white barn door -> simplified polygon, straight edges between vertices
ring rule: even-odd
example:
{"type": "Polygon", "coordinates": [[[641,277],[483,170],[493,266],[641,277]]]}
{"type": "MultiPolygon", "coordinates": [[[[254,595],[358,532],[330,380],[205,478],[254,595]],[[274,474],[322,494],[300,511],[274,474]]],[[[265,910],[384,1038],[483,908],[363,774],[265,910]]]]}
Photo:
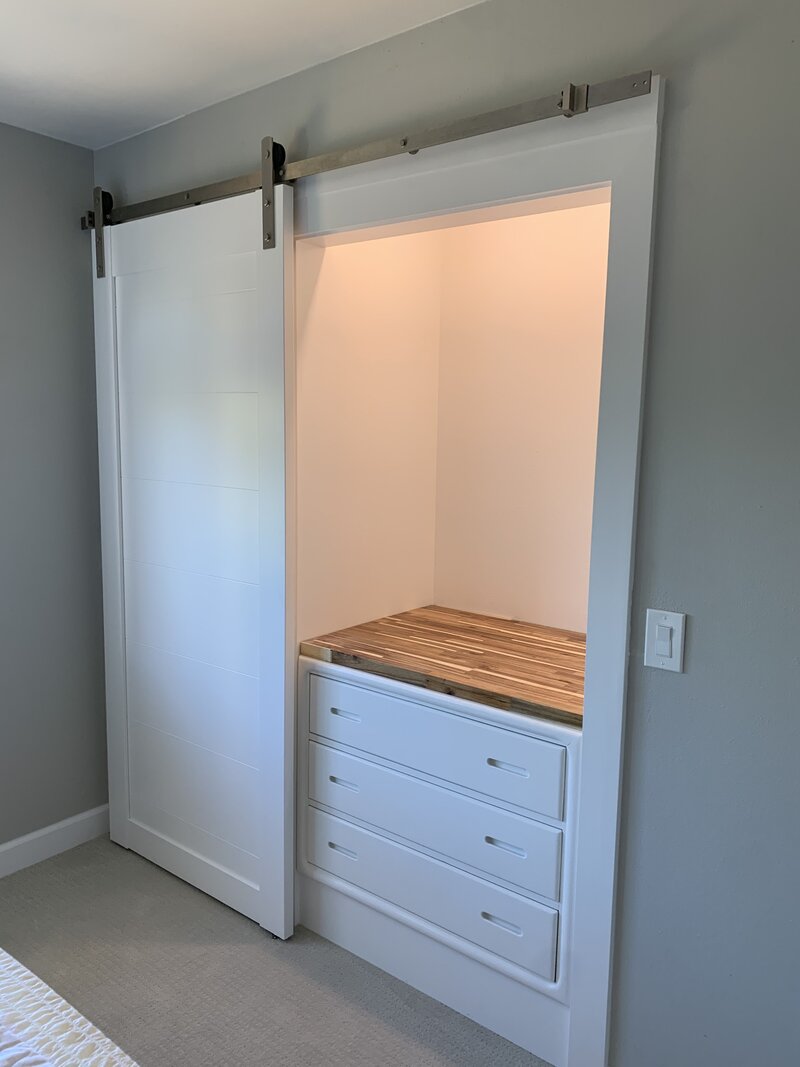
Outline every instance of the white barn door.
{"type": "Polygon", "coordinates": [[[293,498],[292,193],[287,187],[276,188],[276,249],[261,250],[261,195],[257,192],[105,229],[106,278],[95,281],[95,301],[111,824],[111,837],[253,919],[281,938],[293,931],[293,651],[293,498]]]}

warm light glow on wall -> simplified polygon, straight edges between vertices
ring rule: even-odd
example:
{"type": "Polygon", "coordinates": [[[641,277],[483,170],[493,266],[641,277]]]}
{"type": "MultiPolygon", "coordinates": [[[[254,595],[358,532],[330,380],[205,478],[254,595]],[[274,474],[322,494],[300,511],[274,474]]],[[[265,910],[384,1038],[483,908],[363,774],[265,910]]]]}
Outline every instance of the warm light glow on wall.
{"type": "Polygon", "coordinates": [[[303,638],[430,602],[582,630],[585,624],[609,219],[609,202],[379,239],[298,245],[298,499],[299,637],[303,638]]]}

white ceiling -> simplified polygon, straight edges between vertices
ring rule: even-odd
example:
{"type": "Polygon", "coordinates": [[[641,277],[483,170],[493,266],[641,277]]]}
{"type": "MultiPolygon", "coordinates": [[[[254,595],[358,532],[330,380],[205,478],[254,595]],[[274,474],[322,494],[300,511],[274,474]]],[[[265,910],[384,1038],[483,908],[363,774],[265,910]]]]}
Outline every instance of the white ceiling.
{"type": "Polygon", "coordinates": [[[126,0],[0,0],[0,121],[93,148],[104,146],[201,108],[475,4],[480,0],[126,0]]]}

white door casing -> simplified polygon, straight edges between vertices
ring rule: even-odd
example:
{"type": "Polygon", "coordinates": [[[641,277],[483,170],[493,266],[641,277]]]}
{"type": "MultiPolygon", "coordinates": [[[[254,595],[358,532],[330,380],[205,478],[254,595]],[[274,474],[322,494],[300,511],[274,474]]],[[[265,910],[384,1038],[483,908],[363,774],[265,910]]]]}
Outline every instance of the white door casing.
{"type": "MultiPolygon", "coordinates": [[[[442,224],[442,217],[475,210],[500,208],[506,218],[513,213],[512,205],[560,193],[611,187],[611,219],[591,546],[585,703],[579,795],[568,1027],[561,1062],[573,1067],[605,1067],[607,1060],[619,816],[640,434],[659,133],[663,101],[663,80],[653,76],[651,93],[568,119],[557,118],[303,180],[297,187],[296,237],[358,239],[357,230],[411,231],[442,224]]],[[[563,291],[565,315],[578,298],[565,277],[563,291]]],[[[392,972],[413,982],[413,967],[397,962],[392,972]]]]}
{"type": "Polygon", "coordinates": [[[106,277],[94,281],[105,628],[111,836],[285,938],[293,931],[294,605],[294,419],[292,190],[276,189],[276,249],[262,249],[260,192],[105,229],[106,277]]]}

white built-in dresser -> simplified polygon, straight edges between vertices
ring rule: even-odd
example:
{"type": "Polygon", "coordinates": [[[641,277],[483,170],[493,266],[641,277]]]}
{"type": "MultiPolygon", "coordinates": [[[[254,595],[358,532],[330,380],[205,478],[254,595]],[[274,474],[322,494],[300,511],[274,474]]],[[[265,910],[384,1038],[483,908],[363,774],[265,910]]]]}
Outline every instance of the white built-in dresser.
{"type": "Polygon", "coordinates": [[[579,779],[585,638],[579,634],[432,607],[380,620],[302,643],[299,674],[299,921],[554,1063],[562,1059],[568,1021],[571,917],[577,783],[579,779]]]}

